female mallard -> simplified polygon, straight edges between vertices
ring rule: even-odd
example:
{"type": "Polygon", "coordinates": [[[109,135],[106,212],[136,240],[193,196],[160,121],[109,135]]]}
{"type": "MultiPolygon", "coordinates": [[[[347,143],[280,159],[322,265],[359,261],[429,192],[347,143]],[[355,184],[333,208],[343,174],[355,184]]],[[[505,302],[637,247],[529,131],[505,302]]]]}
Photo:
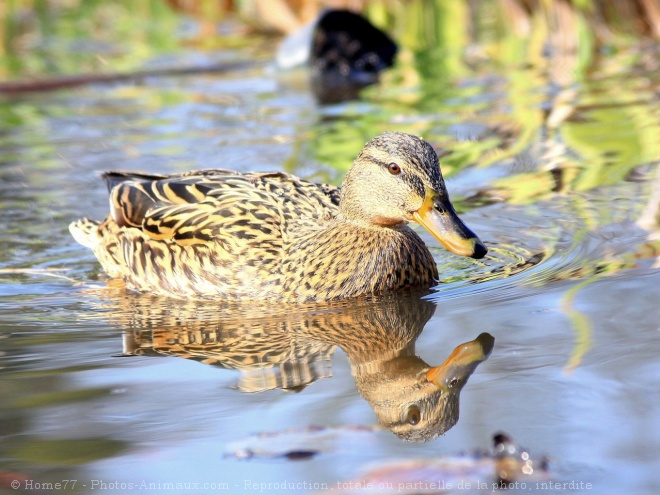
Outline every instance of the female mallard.
{"type": "Polygon", "coordinates": [[[434,149],[420,137],[389,131],[369,141],[358,156],[340,188],[308,182],[284,173],[238,173],[225,170],[211,170],[166,176],[108,172],[103,176],[110,190],[110,215],[101,223],[83,219],[71,224],[70,231],[78,242],[92,249],[108,275],[123,280],[129,289],[183,298],[196,297],[270,299],[301,302],[330,300],[420,286],[431,287],[438,277],[436,262],[420,237],[406,224],[412,220],[424,226],[444,247],[457,254],[481,259],[488,249],[459,219],[450,203],[434,149]]]}

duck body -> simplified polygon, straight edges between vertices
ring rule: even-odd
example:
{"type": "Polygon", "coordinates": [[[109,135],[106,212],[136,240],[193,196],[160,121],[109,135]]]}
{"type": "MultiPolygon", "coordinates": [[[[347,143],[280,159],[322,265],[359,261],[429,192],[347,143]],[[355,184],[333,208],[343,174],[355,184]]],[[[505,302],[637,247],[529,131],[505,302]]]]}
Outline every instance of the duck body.
{"type": "MultiPolygon", "coordinates": [[[[120,279],[132,290],[182,298],[252,299],[300,302],[331,300],[396,290],[408,287],[431,287],[438,278],[436,263],[423,241],[407,224],[406,214],[413,216],[422,206],[424,198],[414,198],[412,211],[405,203],[411,201],[410,185],[397,192],[401,183],[390,179],[406,170],[402,157],[392,157],[383,165],[378,158],[384,151],[381,146],[369,147],[378,137],[366,145],[341,188],[309,182],[285,173],[239,173],[218,169],[172,175],[151,175],[108,171],[104,177],[110,191],[110,214],[102,223],[84,219],[71,223],[70,230],[76,240],[92,249],[108,276],[120,279]]],[[[388,133],[387,145],[392,138],[430,146],[419,138],[399,133],[388,133]]],[[[418,180],[412,169],[408,174],[418,190],[413,196],[425,195],[430,185],[418,180]]],[[[468,230],[460,234],[474,244],[478,239],[468,230]]],[[[441,177],[433,149],[436,174],[441,177]]]]}

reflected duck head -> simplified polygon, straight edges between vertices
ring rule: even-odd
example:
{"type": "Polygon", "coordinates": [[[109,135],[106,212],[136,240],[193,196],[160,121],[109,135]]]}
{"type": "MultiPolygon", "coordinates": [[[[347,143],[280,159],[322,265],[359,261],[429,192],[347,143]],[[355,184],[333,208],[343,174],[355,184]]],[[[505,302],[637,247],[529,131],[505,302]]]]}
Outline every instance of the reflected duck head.
{"type": "Polygon", "coordinates": [[[390,361],[378,363],[367,363],[355,368],[356,384],[364,398],[369,402],[381,424],[406,441],[424,442],[434,439],[455,425],[459,416],[459,393],[479,364],[487,359],[494,347],[494,339],[490,334],[482,333],[475,340],[458,345],[441,366],[432,367],[416,356],[404,356],[395,358],[390,361]]]}

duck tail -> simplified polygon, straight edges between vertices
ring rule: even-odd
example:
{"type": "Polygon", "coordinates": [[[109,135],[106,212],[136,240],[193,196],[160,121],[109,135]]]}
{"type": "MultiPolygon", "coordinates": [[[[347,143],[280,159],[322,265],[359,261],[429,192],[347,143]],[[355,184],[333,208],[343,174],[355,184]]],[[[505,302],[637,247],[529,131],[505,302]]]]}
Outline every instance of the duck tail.
{"type": "Polygon", "coordinates": [[[72,222],[69,226],[69,230],[71,234],[78,243],[95,251],[100,242],[102,237],[99,230],[99,223],[85,218],[72,222]]]}
{"type": "Polygon", "coordinates": [[[164,175],[116,171],[104,171],[102,177],[110,193],[114,187],[127,181],[152,181],[165,179],[169,176],[164,175]]]}

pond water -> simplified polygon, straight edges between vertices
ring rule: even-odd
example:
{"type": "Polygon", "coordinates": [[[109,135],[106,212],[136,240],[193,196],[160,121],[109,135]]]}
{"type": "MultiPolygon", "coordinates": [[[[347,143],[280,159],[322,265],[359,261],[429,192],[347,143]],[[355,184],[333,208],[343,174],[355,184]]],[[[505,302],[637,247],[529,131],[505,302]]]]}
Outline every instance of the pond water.
{"type": "MultiPolygon", "coordinates": [[[[404,60],[358,100],[322,106],[305,87],[281,78],[261,64],[231,71],[87,85],[65,90],[0,96],[0,350],[0,479],[7,490],[14,479],[26,493],[44,483],[79,480],[65,491],[88,494],[104,488],[125,494],[140,485],[146,493],[159,493],[167,483],[200,483],[184,493],[283,491],[260,483],[298,482],[296,493],[315,493],[361,477],[373,463],[442,457],[489,446],[494,433],[505,431],[537,456],[548,456],[550,480],[582,484],[583,490],[554,489],[543,492],[579,491],[606,494],[659,492],[660,418],[659,309],[660,268],[657,218],[660,184],[655,167],[660,157],[659,53],[635,46],[599,60],[585,77],[560,84],[538,67],[499,64],[479,56],[460,71],[444,77],[429,64],[404,60]],[[444,159],[448,189],[464,220],[491,249],[485,260],[457,259],[420,231],[441,267],[441,284],[428,293],[318,307],[282,308],[275,305],[249,309],[219,304],[194,304],[136,295],[108,286],[93,254],[70,238],[67,224],[83,216],[99,219],[107,214],[107,194],[98,171],[115,169],[170,173],[215,166],[242,171],[283,170],[310,179],[338,184],[364,141],[385,130],[412,132],[453,153],[444,159]],[[492,354],[475,368],[460,394],[460,417],[448,409],[439,412],[442,435],[427,442],[405,442],[387,428],[371,428],[409,402],[405,372],[443,363],[457,345],[474,340],[485,331],[495,338],[492,354]],[[275,440],[262,446],[252,435],[272,432],[275,440]],[[328,427],[321,439],[310,426],[328,427]]],[[[237,47],[213,53],[183,49],[156,63],[181,67],[191,60],[222,63],[256,57],[250,49],[237,47]]],[[[260,47],[259,60],[272,59],[275,49],[260,47]]]]}

